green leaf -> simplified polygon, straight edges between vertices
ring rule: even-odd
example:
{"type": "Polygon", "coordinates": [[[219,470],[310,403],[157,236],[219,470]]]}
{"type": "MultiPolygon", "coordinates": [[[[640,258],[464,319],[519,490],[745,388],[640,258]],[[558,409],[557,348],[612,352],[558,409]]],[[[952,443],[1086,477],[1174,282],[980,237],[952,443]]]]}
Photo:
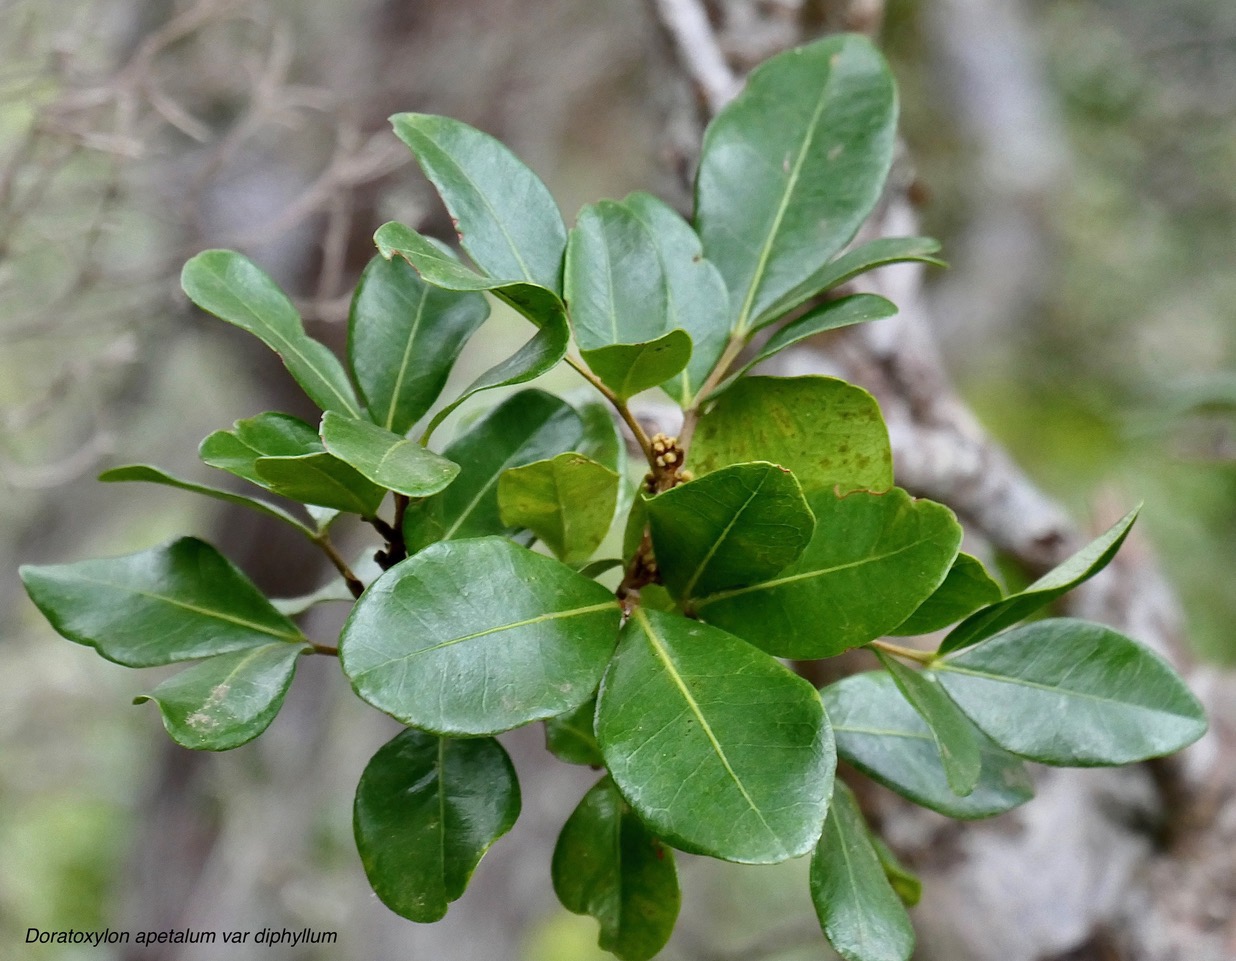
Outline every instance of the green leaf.
{"type": "Polygon", "coordinates": [[[872,269],[904,262],[917,262],[943,267],[948,265],[931,255],[939,251],[940,245],[935,239],[922,237],[895,237],[872,240],[823,265],[804,281],[793,288],[760,314],[753,325],[757,328],[775,320],[814,297],[833,289],[872,269]]]}
{"type": "Polygon", "coordinates": [[[577,345],[585,351],[614,344],[639,344],[654,340],[672,329],[667,323],[667,284],[653,235],[629,209],[615,201],[605,200],[583,207],[569,235],[566,256],[564,289],[577,345]]]}
{"type": "Polygon", "coordinates": [[[813,904],[827,940],[846,961],[907,961],[914,949],[914,933],[904,906],[888,880],[877,852],[871,842],[867,826],[852,794],[844,783],[838,783],[822,836],[811,860],[810,887],[813,904]]]}
{"type": "Polygon", "coordinates": [[[791,470],[807,494],[820,489],[848,491],[858,489],[882,491],[893,485],[892,458],[887,431],[875,399],[865,391],[839,379],[817,376],[789,378],[745,377],[724,393],[700,420],[688,453],[688,466],[699,476],[726,466],[756,460],[767,460],[791,470]]]}
{"type": "Polygon", "coordinates": [[[698,616],[780,657],[825,658],[878,638],[900,623],[939,587],[957,554],[963,532],[950,510],[928,500],[914,500],[897,488],[882,494],[857,492],[839,497],[825,489],[806,496],[817,523],[809,545],[799,558],[774,577],[756,584],[724,590],[696,600],[692,606],[698,616]]]}
{"type": "Polygon", "coordinates": [[[817,840],[832,788],[835,758],[831,731],[818,697],[809,684],[774,659],[718,629],[682,617],[636,607],[624,628],[617,651],[600,688],[595,730],[609,770],[626,799],[655,833],[684,850],[738,862],[771,864],[806,853],[817,840]]]}
{"type": "Polygon", "coordinates": [[[688,334],[681,330],[673,330],[656,339],[636,344],[616,344],[591,350],[581,350],[581,356],[589,368],[621,400],[625,400],[672,377],[685,367],[691,355],[692,345],[688,334]]]}
{"type": "Polygon", "coordinates": [[[574,710],[545,721],[546,748],[557,758],[568,763],[600,768],[604,766],[604,761],[595,737],[593,722],[597,702],[593,697],[574,710]]]}
{"type": "Polygon", "coordinates": [[[310,648],[286,643],[274,643],[207,658],[162,682],[149,694],[135,697],[134,704],[153,700],[161,711],[165,728],[175,742],[186,748],[216,751],[230,750],[249,742],[266,730],[278,712],[292,681],[297,659],[310,648]]]}
{"type": "Polygon", "coordinates": [[[368,517],[375,515],[386,493],[384,489],[372,483],[348,464],[329,453],[324,451],[300,456],[259,457],[255,462],[255,468],[265,487],[273,492],[294,500],[368,517]]]}
{"type": "Polygon", "coordinates": [[[74,642],[95,648],[104,658],[129,667],[155,666],[266,645],[275,640],[303,644],[306,639],[289,619],[277,612],[258,590],[235,566],[208,544],[188,536],[166,545],[120,557],[46,566],[24,565],[19,572],[29,596],[59,634],[74,642]]]}
{"type": "Polygon", "coordinates": [[[583,575],[594,579],[598,578],[609,571],[623,567],[623,562],[621,558],[612,557],[608,558],[602,558],[583,565],[578,568],[579,572],[583,575]]]}
{"type": "Polygon", "coordinates": [[[1172,753],[1200,738],[1207,726],[1202,707],[1164,659],[1134,641],[1102,625],[1064,618],[1038,621],[1011,630],[941,660],[934,666],[941,685],[977,726],[1008,751],[1047,764],[1075,766],[1121,765],[1172,753]]]}
{"type": "Polygon", "coordinates": [[[614,648],[620,612],[612,593],[560,563],[497,537],[436,544],[395,566],[368,588],[353,610],[341,634],[340,653],[343,668],[360,698],[409,725],[448,735],[488,735],[564,713],[582,704],[596,687],[614,648]]]}
{"type": "Polygon", "coordinates": [[[654,236],[629,208],[612,200],[585,206],[570,234],[567,248],[564,287],[576,341],[588,366],[622,400],[674,376],[688,364],[691,352],[691,337],[670,324],[667,282],[654,236]]]}
{"type": "Polygon", "coordinates": [[[783,350],[808,338],[824,332],[889,317],[897,313],[896,305],[884,298],[873,294],[858,294],[825,303],[813,309],[776,331],[744,366],[728,377],[709,397],[715,397],[731,386],[749,370],[783,350]]]}
{"type": "Polygon", "coordinates": [[[501,142],[457,120],[445,117],[403,112],[390,118],[397,136],[412,149],[421,168],[440,194],[455,224],[462,246],[481,269],[496,279],[528,281],[558,292],[567,237],[559,210],[544,183],[501,142]]]}
{"type": "Polygon", "coordinates": [[[978,739],[973,726],[938,685],[934,674],[924,674],[907,667],[877,648],[875,652],[901,693],[926,722],[940,756],[950,790],[961,798],[975,791],[980,776],[982,761],[978,739]]]}
{"type": "Polygon", "coordinates": [[[328,451],[378,486],[412,497],[427,497],[444,490],[459,473],[458,465],[410,440],[369,422],[348,417],[329,411],[322,419],[321,436],[328,451]]]}
{"type": "Polygon", "coordinates": [[[824,704],[834,727],[838,754],[856,768],[897,793],[922,806],[957,819],[979,819],[1003,813],[1033,798],[1033,785],[1023,763],[976,730],[981,756],[981,772],[974,791],[961,798],[950,789],[932,733],[924,720],[899,691],[892,677],[882,670],[849,676],[821,690],[824,704]]]}
{"type": "Polygon", "coordinates": [[[616,501],[615,514],[618,518],[624,517],[629,509],[634,493],[635,484],[627,470],[628,458],[625,438],[621,432],[614,409],[609,403],[594,398],[595,394],[590,391],[587,399],[581,401],[572,399],[572,405],[578,413],[583,423],[583,436],[573,448],[615,472],[620,480],[616,501]]]}
{"type": "Polygon", "coordinates": [[[247,507],[276,518],[291,525],[310,537],[315,535],[304,523],[283,509],[256,499],[181,479],[149,465],[127,465],[108,470],[99,475],[98,480],[105,482],[148,482],[190,491],[215,499],[247,507]]]}
{"type": "Polygon", "coordinates": [[[513,394],[451,443],[443,452],[446,458],[460,465],[459,477],[441,493],[411,506],[405,516],[404,534],[409,550],[414,551],[436,541],[510,532],[501,519],[498,498],[498,481],[505,470],[549,458],[575,448],[581,440],[583,425],[580,416],[569,404],[547,393],[532,389],[513,394]]]}
{"type": "Polygon", "coordinates": [[[652,496],[642,484],[634,495],[623,532],[623,545],[622,554],[624,562],[628,562],[632,559],[642,543],[647,525],[647,505],[652,500],[652,496]]]}
{"type": "Polygon", "coordinates": [[[466,342],[490,314],[488,304],[479,293],[447,291],[427,284],[404,259],[386,259],[379,255],[372,259],[358,282],[349,313],[348,360],[368,409],[371,420],[399,436],[406,433],[427,412],[440,393],[466,342]]]}
{"type": "Polygon", "coordinates": [[[952,630],[940,645],[939,652],[943,654],[962,649],[994,635],[1037,611],[1098,573],[1112,560],[1131,528],[1140,510],[1140,504],[1103,534],[1022,591],[977,611],[952,630]]]}
{"type": "Polygon", "coordinates": [[[592,400],[586,400],[572,404],[583,422],[583,436],[575,449],[622,477],[626,474],[627,455],[625,442],[613,414],[613,408],[606,403],[592,400]]]}
{"type": "Polygon", "coordinates": [[[607,776],[587,793],[564,825],[553,854],[552,873],[553,887],[563,906],[574,913],[590,915],[600,922],[599,946],[625,961],[648,961],[664,947],[672,933],[681,902],[673,853],[648,831],[626,805],[611,780],[607,776]]]}
{"type": "Polygon", "coordinates": [[[463,393],[434,416],[425,432],[427,437],[459,405],[478,391],[527,382],[555,367],[564,358],[570,339],[570,332],[564,304],[557,292],[528,282],[496,280],[479,275],[443,252],[439,247],[402,224],[388,222],[374,236],[382,256],[389,258],[399,255],[409,262],[428,283],[442,288],[460,291],[489,291],[529,319],[539,328],[538,333],[511,356],[482,373],[463,393]]]}
{"type": "Polygon", "coordinates": [[[944,582],[908,619],[887,633],[897,636],[921,635],[942,629],[959,621],[980,607],[998,602],[1002,597],[1002,589],[990,576],[980,561],[966,553],[959,553],[944,582]]]}
{"type": "Polygon", "coordinates": [[[809,543],[816,521],[793,474],[771,463],[753,463],[729,466],[663,493],[647,501],[647,513],[657,565],[670,592],[678,599],[698,597],[767,580],[798,558],[809,543]]]}
{"type": "Polygon", "coordinates": [[[877,201],[892,160],[897,111],[894,81],[882,57],[866,38],[854,35],[835,35],[772,58],[752,72],[743,91],[714,118],[705,134],[696,186],[696,220],[705,255],[717,266],[729,288],[733,329],[748,330],[775,305],[804,285],[851,239],[877,201]]]}
{"type": "Polygon", "coordinates": [[[728,339],[728,294],[725,283],[714,265],[703,257],[701,241],[689,224],[667,204],[647,193],[637,192],[627,196],[622,203],[644,226],[652,236],[667,283],[667,328],[680,328],[690,335],[692,344],[691,357],[687,367],[661,386],[680,406],[687,407],[719,359],[728,339]]]}
{"type": "Polygon", "coordinates": [[[304,421],[290,415],[274,412],[265,412],[254,417],[236,421],[231,430],[216,431],[205,438],[199,446],[199,457],[206,464],[226,471],[263,487],[268,487],[267,482],[258,473],[256,465],[257,458],[271,456],[295,456],[322,452],[324,448],[316,430],[304,421]]]}
{"type": "Polygon", "coordinates": [[[904,865],[878,834],[869,832],[869,839],[891,886],[904,905],[911,908],[921,901],[922,890],[921,878],[904,865]]]}
{"type": "Polygon", "coordinates": [[[619,483],[618,474],[581,454],[570,452],[523,466],[509,469],[500,475],[498,486],[498,502],[502,523],[509,527],[530,529],[565,563],[577,565],[587,560],[602,542],[613,519],[619,483]]]}
{"type": "Polygon", "coordinates": [[[366,766],[357,787],[353,819],[355,839],[368,880],[381,901],[394,912],[413,921],[428,922],[439,920],[463,893],[477,865],[490,846],[513,826],[522,805],[515,771],[506,752],[495,739],[448,740],[415,730],[405,730],[377,751],[366,766]]]}
{"type": "Polygon", "coordinates": [[[243,255],[227,250],[206,250],[191,258],[183,268],[181,281],[184,291],[197,306],[259,338],[278,354],[289,371],[311,400],[323,410],[334,410],[361,417],[360,406],[342,365],[329,349],[306,334],[300,317],[292,303],[272,279],[243,255]]]}

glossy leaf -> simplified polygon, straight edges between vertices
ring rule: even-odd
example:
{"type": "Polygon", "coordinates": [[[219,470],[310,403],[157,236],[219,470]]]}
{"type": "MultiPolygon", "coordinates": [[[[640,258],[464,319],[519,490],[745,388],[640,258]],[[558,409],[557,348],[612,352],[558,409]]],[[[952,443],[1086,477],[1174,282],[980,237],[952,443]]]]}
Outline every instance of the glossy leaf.
{"type": "Polygon", "coordinates": [[[349,317],[348,360],[373,422],[402,436],[427,412],[440,393],[466,342],[490,314],[488,305],[481,293],[448,291],[430,285],[402,258],[388,260],[379,255],[372,259],[360,278],[351,305],[349,317]]]}
{"type": "Polygon", "coordinates": [[[564,289],[578,346],[585,351],[613,344],[637,344],[653,340],[673,329],[667,326],[667,284],[653,235],[629,209],[614,201],[606,200],[583,207],[569,235],[566,257],[564,289]]]}
{"type": "Polygon", "coordinates": [[[879,637],[901,622],[940,586],[956,556],[963,532],[951,512],[940,504],[912,498],[897,488],[882,494],[858,492],[839,497],[825,489],[806,496],[816,520],[815,531],[804,553],[776,576],[753,585],[725,590],[695,600],[691,607],[703,619],[733,633],[777,656],[804,658],[829,657],[879,637]]]}
{"type": "Polygon", "coordinates": [[[917,262],[942,267],[948,265],[931,255],[939,252],[940,246],[935,239],[923,237],[886,237],[866,242],[823,265],[804,281],[793,288],[762,312],[753,326],[760,327],[775,320],[814,297],[833,289],[870,270],[898,263],[917,262]]]}
{"type": "Polygon", "coordinates": [[[990,576],[980,561],[966,553],[959,553],[944,582],[905,622],[887,633],[898,636],[920,635],[940,630],[959,621],[981,607],[999,602],[1003,595],[1001,588],[990,576]]]}
{"type": "Polygon", "coordinates": [[[437,541],[510,532],[501,519],[498,498],[499,477],[508,469],[552,457],[575,448],[581,440],[583,425],[578,413],[564,401],[533,388],[510,396],[444,449],[444,457],[461,466],[457,479],[443,492],[411,506],[405,515],[404,536],[411,551],[437,541]]]}
{"type": "Polygon", "coordinates": [[[253,334],[274,350],[311,400],[323,410],[335,410],[355,416],[361,416],[360,406],[342,365],[329,349],[306,334],[299,314],[289,299],[268,275],[241,254],[226,250],[206,250],[190,259],[183,268],[181,280],[184,291],[197,306],[253,334]]]}
{"type": "Polygon", "coordinates": [[[673,852],[652,835],[629,809],[611,780],[606,777],[589,791],[565,823],[554,850],[552,865],[553,887],[562,905],[574,913],[593,916],[601,923],[599,945],[623,961],[648,961],[664,947],[672,933],[681,903],[673,852]]]}
{"type": "Polygon", "coordinates": [[[555,367],[564,357],[571,338],[564,303],[554,290],[528,282],[498,280],[480,275],[461,264],[434,244],[402,224],[388,222],[374,236],[382,256],[389,258],[397,255],[408,261],[427,282],[435,286],[457,291],[488,291],[524,315],[538,327],[538,332],[512,356],[498,363],[483,373],[457,398],[438,412],[430,422],[426,434],[430,433],[461,403],[479,391],[527,382],[555,367]]]}
{"type": "Polygon", "coordinates": [[[58,633],[72,641],[95,648],[104,658],[129,667],[155,666],[262,646],[278,641],[300,644],[306,640],[293,623],[278,612],[245,576],[209,544],[188,536],[166,545],[120,557],[46,566],[25,565],[19,570],[28,594],[58,633]]]}
{"type": "Polygon", "coordinates": [[[886,491],[893,483],[891,450],[886,429],[876,401],[866,391],[833,377],[810,376],[793,378],[745,377],[724,393],[699,422],[688,455],[688,466],[699,476],[732,464],[761,460],[772,461],[792,471],[806,493],[821,489],[886,491]]]}
{"type": "Polygon", "coordinates": [[[280,507],[256,499],[181,479],[149,465],[128,465],[104,471],[97,479],[103,482],[148,482],[176,488],[200,494],[215,499],[256,510],[289,524],[312,538],[313,533],[304,523],[280,507]]]}
{"type": "Polygon", "coordinates": [[[904,905],[911,908],[919,903],[922,893],[922,882],[920,877],[904,865],[878,834],[869,833],[869,839],[891,886],[904,905]]]}
{"type": "Polygon", "coordinates": [[[397,136],[411,148],[422,170],[438,191],[453,220],[464,249],[484,272],[495,278],[526,281],[559,291],[567,235],[559,210],[544,183],[501,142],[455,119],[431,115],[401,112],[390,118],[397,136]]]}
{"type": "Polygon", "coordinates": [[[687,365],[691,351],[691,338],[683,331],[675,331],[669,322],[668,287],[656,241],[644,224],[625,206],[610,200],[584,207],[568,239],[564,285],[576,342],[586,363],[622,400],[672,377],[687,365]]]}
{"type": "Polygon", "coordinates": [[[940,645],[939,652],[943,654],[965,648],[993,635],[1023,619],[1079,585],[1103,569],[1115,555],[1135,521],[1140,509],[1140,504],[1101,535],[1064,562],[1021,591],[975,612],[953,629],[940,645]]]}
{"type": "Polygon", "coordinates": [[[628,455],[625,438],[620,429],[615,411],[609,403],[594,398],[595,394],[590,390],[587,400],[572,400],[572,405],[580,416],[583,426],[583,434],[575,449],[618,474],[619,482],[615,511],[616,518],[624,517],[629,509],[634,493],[635,484],[628,470],[628,455]]]}
{"type": "Polygon", "coordinates": [[[636,192],[627,196],[622,203],[644,226],[652,236],[666,281],[667,327],[684,329],[692,341],[690,361],[683,370],[660,386],[681,406],[687,406],[721,356],[729,336],[727,288],[716,267],[703,257],[701,242],[689,224],[667,204],[648,193],[636,192]]]}
{"type": "Polygon", "coordinates": [[[354,806],[354,836],[368,880],[381,901],[394,912],[413,921],[428,922],[439,920],[463,893],[477,865],[491,845],[514,825],[522,805],[515,771],[502,745],[490,738],[449,740],[411,729],[400,733],[371,758],[358,783],[354,806]]]}
{"type": "Polygon", "coordinates": [[[926,722],[939,754],[950,790],[961,798],[973,792],[979,780],[982,762],[977,735],[973,726],[939,686],[934,674],[926,674],[912,669],[876,648],[876,654],[902,694],[926,722]]]}
{"type": "Polygon", "coordinates": [[[596,560],[583,565],[577,568],[582,575],[595,579],[609,571],[623,567],[623,562],[621,558],[611,557],[596,560]]]}
{"type": "Polygon", "coordinates": [[[416,442],[393,433],[372,423],[329,412],[323,416],[321,435],[327,450],[378,486],[412,497],[427,497],[444,490],[459,474],[459,465],[426,449],[416,442]]]}
{"type": "Polygon", "coordinates": [[[249,742],[266,730],[278,712],[292,681],[297,660],[309,647],[284,643],[275,643],[211,657],[195,664],[159,684],[150,694],[135,697],[134,704],[153,700],[161,711],[165,728],[175,742],[186,748],[216,751],[229,750],[249,742]]]}
{"type": "Polygon", "coordinates": [[[497,494],[501,521],[509,527],[532,530],[565,564],[579,564],[590,558],[605,537],[613,518],[619,483],[618,474],[582,454],[568,452],[552,458],[509,469],[500,475],[497,494]]]}
{"type": "Polygon", "coordinates": [[[713,119],[705,134],[696,186],[696,220],[705,255],[727,280],[734,329],[746,330],[792,292],[804,285],[849,242],[878,199],[892,160],[897,110],[893,78],[879,53],[865,38],[854,35],[835,35],[773,57],[751,73],[744,90],[713,119]]]}
{"type": "Polygon", "coordinates": [[[596,376],[621,400],[626,400],[640,392],[655,386],[683,370],[691,356],[692,344],[688,334],[681,330],[672,330],[656,339],[636,344],[616,344],[591,350],[581,350],[581,357],[596,376]]]}
{"type": "Polygon", "coordinates": [[[576,450],[601,464],[622,477],[625,473],[627,458],[625,440],[619,429],[611,406],[600,401],[586,400],[572,404],[581,418],[583,433],[576,450]]]}
{"type": "Polygon", "coordinates": [[[767,580],[798,558],[810,541],[815,521],[796,478],[786,469],[766,462],[729,466],[663,493],[647,501],[647,514],[655,557],[664,582],[676,598],[692,598],[767,580]]]}
{"type": "Polygon", "coordinates": [[[612,593],[560,563],[497,537],[436,544],[393,567],[359,599],[343,630],[339,647],[343,668],[360,698],[409,725],[447,735],[490,735],[572,710],[588,698],[596,687],[614,648],[620,612],[612,593]]]}
{"type": "Polygon", "coordinates": [[[813,309],[776,331],[750,360],[721,384],[710,396],[715,397],[728,388],[749,370],[783,350],[813,336],[832,330],[889,317],[897,313],[896,305],[884,298],[873,294],[858,294],[825,303],[813,309]]]}
{"type": "Polygon", "coordinates": [[[826,710],[833,724],[839,756],[869,776],[917,804],[956,819],[979,819],[1003,813],[1033,798],[1033,784],[1021,760],[1003,750],[982,733],[974,731],[980,747],[981,770],[975,789],[963,798],[951,791],[933,736],[922,716],[911,706],[885,671],[876,671],[849,676],[821,691],[826,710]]]}
{"type": "Polygon", "coordinates": [[[1172,753],[1200,738],[1207,726],[1201,705],[1167,663],[1150,650],[1105,626],[1072,619],[1046,619],[1015,628],[937,662],[938,681],[976,725],[1007,750],[1043,763],[1073,766],[1120,765],[1172,753]]]}
{"type": "Polygon", "coordinates": [[[595,713],[596,703],[593,697],[572,711],[545,720],[546,747],[557,758],[568,763],[600,768],[604,766],[604,761],[595,737],[593,721],[595,713]]]}
{"type": "Polygon", "coordinates": [[[217,431],[207,436],[199,446],[199,457],[206,464],[226,471],[263,487],[268,485],[256,469],[257,458],[271,456],[296,456],[322,452],[324,448],[317,432],[312,426],[293,416],[275,412],[267,412],[251,418],[236,421],[232,429],[217,431]]]}
{"type": "Polygon", "coordinates": [[[907,961],[914,949],[914,933],[904,906],[888,880],[856,801],[845,783],[838,783],[821,838],[811,859],[810,888],[813,903],[822,928],[830,944],[847,961],[907,961]]]}
{"type": "Polygon", "coordinates": [[[774,659],[721,630],[679,616],[636,608],[628,621],[597,698],[596,733],[609,769],[623,795],[655,833],[687,851],[745,863],[774,863],[806,853],[818,837],[832,787],[835,759],[831,731],[819,699],[809,684],[774,659]]]}
{"type": "Polygon", "coordinates": [[[366,517],[374,516],[386,493],[385,489],[371,482],[352,467],[327,451],[297,456],[260,457],[255,462],[255,468],[264,485],[273,492],[291,499],[366,517]]]}

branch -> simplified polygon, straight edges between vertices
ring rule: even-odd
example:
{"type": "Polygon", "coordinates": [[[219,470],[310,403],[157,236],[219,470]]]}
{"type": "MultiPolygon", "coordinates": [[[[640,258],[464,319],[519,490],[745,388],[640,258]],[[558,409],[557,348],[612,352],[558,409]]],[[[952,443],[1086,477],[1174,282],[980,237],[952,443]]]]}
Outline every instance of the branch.
{"type": "Polygon", "coordinates": [[[726,61],[702,0],[651,0],[655,15],[672,39],[684,70],[694,83],[709,113],[715,115],[737,92],[740,85],[726,61]]]}

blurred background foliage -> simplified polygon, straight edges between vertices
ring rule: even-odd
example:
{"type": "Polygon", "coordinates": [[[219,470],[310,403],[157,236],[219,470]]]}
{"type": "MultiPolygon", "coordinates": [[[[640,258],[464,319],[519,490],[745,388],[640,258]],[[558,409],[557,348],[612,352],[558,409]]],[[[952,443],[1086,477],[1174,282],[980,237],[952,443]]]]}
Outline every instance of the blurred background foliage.
{"type": "MultiPolygon", "coordinates": [[[[181,262],[203,246],[234,246],[251,254],[295,294],[315,334],[340,345],[349,289],[371,251],[367,237],[382,220],[397,218],[445,232],[442,215],[383,120],[396,109],[450,113],[502,137],[547,179],[569,216],[582,202],[642,188],[673,195],[676,172],[662,133],[669,101],[651,66],[663,42],[640,0],[488,0],[335,4],[319,0],[9,0],[0,3],[0,561],[0,852],[0,956],[23,957],[26,928],[302,926],[341,930],[340,948],[288,958],[596,958],[594,925],[554,907],[545,867],[555,830],[590,781],[590,772],[564,769],[525,789],[525,817],[481,868],[476,886],[439,928],[412,931],[367,896],[350,840],[350,791],[365,760],[393,730],[348,696],[326,665],[307,663],[284,713],[263,741],[224,757],[190,758],[165,744],[153,712],[127,703],[155,683],[54,637],[19,590],[15,565],[130,552],[184,531],[212,536],[268,590],[294,594],[322,575],[313,559],[262,524],[169,490],[104,487],[91,479],[103,466],[144,460],[204,480],[194,449],[205,433],[267,408],[309,414],[262,346],[188,311],[175,283],[181,262]]],[[[922,219],[955,266],[932,280],[941,338],[964,395],[1037,481],[1084,518],[1106,500],[1147,501],[1143,525],[1183,600],[1199,656],[1236,663],[1236,253],[1236,7],[1225,0],[1025,0],[1019,3],[889,1],[883,39],[902,88],[904,133],[918,171],[922,219]]],[[[790,902],[807,918],[798,865],[748,871],[684,860],[685,920],[665,958],[821,957],[814,927],[768,923],[790,902]],[[729,955],[717,945],[764,945],[729,955]]],[[[522,338],[510,317],[497,313],[455,374],[460,381],[522,338]]],[[[39,949],[31,958],[108,958],[100,949],[39,949]]],[[[536,731],[511,738],[517,764],[540,751],[536,731]]]]}

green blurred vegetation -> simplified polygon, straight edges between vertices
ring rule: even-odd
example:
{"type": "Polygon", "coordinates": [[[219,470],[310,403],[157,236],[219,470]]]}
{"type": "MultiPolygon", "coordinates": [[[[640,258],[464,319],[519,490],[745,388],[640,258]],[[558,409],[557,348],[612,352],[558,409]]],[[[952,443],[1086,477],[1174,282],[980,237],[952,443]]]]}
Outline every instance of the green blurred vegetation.
{"type": "MultiPolygon", "coordinates": [[[[1236,109],[1236,7],[1221,0],[1187,0],[1167,5],[1147,0],[1061,0],[1036,6],[1030,14],[1071,156],[1041,211],[1054,263],[1026,317],[998,343],[984,345],[981,365],[959,363],[962,390],[984,422],[1046,489],[1082,518],[1095,511],[1097,494],[1110,495],[1124,505],[1146,500],[1142,523],[1184,604],[1191,641],[1202,656],[1227,664],[1236,663],[1236,599],[1230,572],[1236,564],[1236,455],[1230,442],[1236,419],[1230,407],[1204,418],[1182,402],[1201,384],[1224,383],[1236,373],[1236,109]]],[[[941,238],[947,258],[974,202],[967,193],[975,172],[966,141],[938,91],[922,29],[923,7],[913,0],[891,3],[887,43],[903,85],[903,125],[931,198],[923,212],[927,231],[941,238]]]]}

